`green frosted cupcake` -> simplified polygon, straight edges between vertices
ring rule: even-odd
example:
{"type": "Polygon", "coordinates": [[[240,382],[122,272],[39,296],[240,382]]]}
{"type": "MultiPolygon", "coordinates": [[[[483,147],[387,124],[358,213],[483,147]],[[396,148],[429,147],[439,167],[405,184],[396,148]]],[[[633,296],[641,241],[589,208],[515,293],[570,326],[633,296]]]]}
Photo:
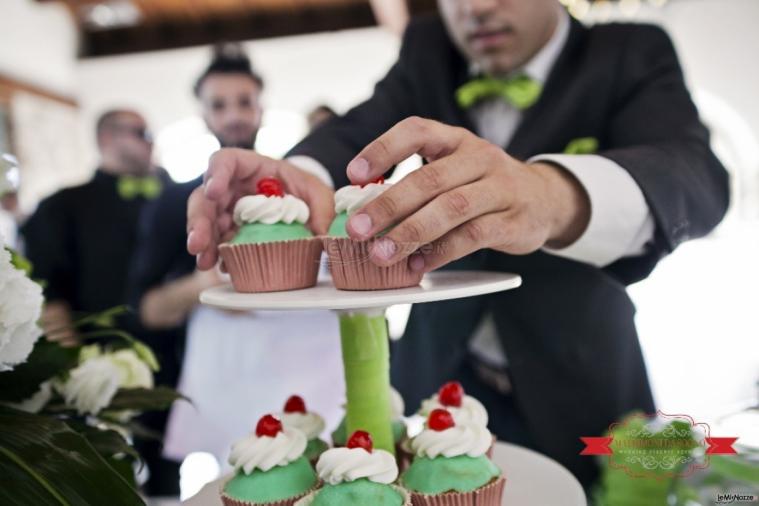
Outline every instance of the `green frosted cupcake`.
{"type": "Polygon", "coordinates": [[[419,285],[424,273],[412,271],[405,260],[388,267],[381,267],[367,261],[374,239],[363,241],[354,241],[347,235],[346,224],[350,217],[371,201],[379,196],[391,186],[381,179],[363,186],[353,185],[342,187],[335,194],[335,210],[336,216],[329,229],[327,236],[322,238],[325,250],[329,258],[329,265],[335,287],[344,290],[372,290],[398,288],[419,285]]]}
{"type": "Polygon", "coordinates": [[[300,430],[283,426],[279,419],[271,415],[266,415],[258,421],[255,433],[235,443],[230,454],[229,463],[236,469],[236,474],[223,485],[221,493],[222,500],[226,506],[290,506],[315,488],[318,482],[316,475],[311,465],[304,455],[307,442],[306,437],[300,430]]]}
{"type": "Polygon", "coordinates": [[[233,216],[238,229],[234,239],[219,246],[219,252],[231,277],[235,290],[239,292],[267,292],[305,288],[315,285],[317,279],[320,257],[322,249],[321,241],[313,236],[306,226],[310,213],[309,208],[303,200],[285,193],[281,183],[276,178],[265,178],[258,182],[256,195],[245,196],[236,201],[233,216]]]}
{"type": "Polygon", "coordinates": [[[398,470],[394,456],[389,452],[382,450],[374,450],[370,435],[363,431],[356,431],[349,439],[346,447],[334,448],[323,452],[317,464],[317,472],[324,485],[319,489],[297,502],[295,506],[351,506],[360,505],[383,506],[411,506],[410,498],[405,490],[393,485],[398,475],[398,470]]]}
{"type": "Polygon", "coordinates": [[[321,454],[329,447],[327,443],[318,437],[324,430],[326,425],[324,419],[317,413],[307,411],[305,402],[302,397],[293,394],[286,402],[282,413],[279,415],[282,422],[285,427],[292,427],[297,429],[304,433],[307,439],[307,444],[304,455],[312,464],[315,464],[321,454]]]}
{"type": "Polygon", "coordinates": [[[444,409],[434,409],[429,415],[425,429],[410,441],[410,445],[415,457],[410,466],[401,476],[400,482],[411,494],[414,506],[435,506],[449,504],[468,506],[499,506],[505,482],[501,470],[485,455],[492,442],[492,434],[483,425],[470,423],[457,424],[450,412],[444,409]]]}

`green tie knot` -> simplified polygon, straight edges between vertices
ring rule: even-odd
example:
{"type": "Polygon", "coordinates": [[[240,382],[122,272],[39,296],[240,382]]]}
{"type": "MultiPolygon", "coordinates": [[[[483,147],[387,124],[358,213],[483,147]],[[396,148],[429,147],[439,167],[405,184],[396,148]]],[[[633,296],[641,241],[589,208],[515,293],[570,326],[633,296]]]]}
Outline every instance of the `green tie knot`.
{"type": "Polygon", "coordinates": [[[472,80],[463,85],[456,90],[456,98],[459,105],[463,108],[467,109],[483,99],[499,97],[505,100],[519,110],[527,109],[536,103],[542,92],[542,84],[523,73],[508,79],[498,79],[490,77],[483,77],[472,80]]]}
{"type": "Polygon", "coordinates": [[[120,197],[126,200],[131,200],[139,196],[149,200],[157,198],[160,194],[162,190],[162,183],[156,176],[145,176],[141,177],[135,176],[122,176],[118,178],[117,186],[117,190],[120,197]]]}

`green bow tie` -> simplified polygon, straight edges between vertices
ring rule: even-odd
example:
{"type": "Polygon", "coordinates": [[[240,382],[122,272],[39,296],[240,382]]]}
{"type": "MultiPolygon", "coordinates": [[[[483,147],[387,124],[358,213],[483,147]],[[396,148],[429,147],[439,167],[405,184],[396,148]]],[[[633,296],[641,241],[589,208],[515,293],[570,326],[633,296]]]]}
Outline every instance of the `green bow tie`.
{"type": "Polygon", "coordinates": [[[117,182],[117,190],[120,197],[125,200],[131,200],[139,196],[149,200],[154,199],[159,196],[162,190],[162,183],[156,176],[146,176],[142,177],[132,176],[120,176],[117,182]]]}
{"type": "Polygon", "coordinates": [[[499,79],[488,77],[483,77],[471,80],[456,90],[456,98],[458,103],[462,108],[467,109],[483,99],[495,97],[500,97],[504,99],[516,108],[522,110],[529,108],[540,98],[543,84],[523,74],[507,79],[499,79]]]}

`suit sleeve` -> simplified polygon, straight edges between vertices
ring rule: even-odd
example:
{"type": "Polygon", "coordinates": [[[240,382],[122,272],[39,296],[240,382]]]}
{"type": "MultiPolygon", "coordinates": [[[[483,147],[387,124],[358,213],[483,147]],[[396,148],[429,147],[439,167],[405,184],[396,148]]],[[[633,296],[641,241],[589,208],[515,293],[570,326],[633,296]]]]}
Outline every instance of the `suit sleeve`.
{"type": "Polygon", "coordinates": [[[726,211],[729,201],[729,184],[727,172],[710,148],[708,131],[699,119],[698,114],[687,89],[674,47],[664,31],[654,26],[640,26],[630,35],[620,67],[620,94],[616,96],[615,109],[608,126],[606,144],[613,147],[598,154],[615,162],[628,171],[642,191],[656,223],[653,250],[650,255],[652,263],[673,250],[685,240],[706,235],[720,222],[726,211]]]}
{"type": "Polygon", "coordinates": [[[316,160],[328,170],[336,189],[349,184],[346,172],[347,163],[364,147],[398,122],[414,114],[411,86],[408,69],[411,64],[409,54],[415,30],[412,22],[404,35],[399,58],[386,75],[375,87],[373,94],[369,99],[348,111],[345,115],[332,119],[309,135],[289,152],[285,157],[304,156],[316,160]]]}

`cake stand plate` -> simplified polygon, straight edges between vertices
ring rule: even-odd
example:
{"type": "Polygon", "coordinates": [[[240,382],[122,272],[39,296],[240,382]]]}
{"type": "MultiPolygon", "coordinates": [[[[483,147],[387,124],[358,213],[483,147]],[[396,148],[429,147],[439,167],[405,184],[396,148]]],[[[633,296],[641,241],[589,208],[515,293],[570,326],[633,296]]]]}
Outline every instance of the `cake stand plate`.
{"type": "MultiPolygon", "coordinates": [[[[503,470],[506,481],[502,502],[503,506],[587,506],[587,500],[580,484],[569,471],[551,459],[533,451],[513,444],[498,442],[494,448],[493,461],[503,470]]],[[[185,506],[223,506],[218,492],[226,476],[206,485],[194,496],[182,503],[185,506]]]]}
{"type": "Polygon", "coordinates": [[[516,288],[521,285],[521,277],[515,274],[498,272],[472,271],[439,271],[426,274],[420,286],[399,289],[368,291],[351,291],[337,290],[328,279],[320,281],[315,287],[299,290],[278,292],[243,294],[235,292],[230,284],[223,285],[203,291],[199,299],[203,304],[229,310],[271,310],[324,309],[345,310],[384,307],[397,304],[420,303],[469,297],[503,291],[516,288]]]}

